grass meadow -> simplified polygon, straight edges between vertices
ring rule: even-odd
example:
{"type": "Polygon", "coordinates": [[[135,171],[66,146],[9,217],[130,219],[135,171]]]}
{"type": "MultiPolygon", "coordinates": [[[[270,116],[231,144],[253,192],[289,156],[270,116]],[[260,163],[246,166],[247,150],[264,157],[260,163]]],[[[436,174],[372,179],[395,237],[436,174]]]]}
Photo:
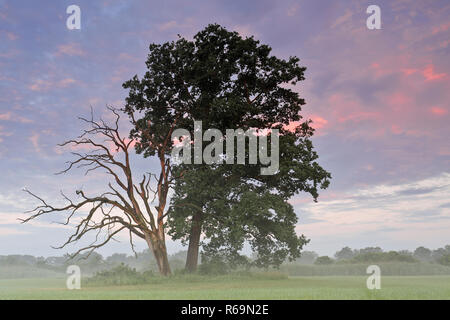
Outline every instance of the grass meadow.
{"type": "Polygon", "coordinates": [[[300,265],[296,264],[284,264],[280,270],[263,271],[257,270],[236,272],[224,275],[183,274],[177,271],[173,276],[165,278],[151,273],[147,274],[138,272],[125,266],[95,274],[83,274],[81,290],[68,290],[66,286],[67,274],[56,271],[26,266],[0,267],[0,300],[9,299],[84,299],[92,300],[127,299],[175,299],[180,300],[213,299],[227,300],[232,299],[252,300],[293,299],[317,300],[328,299],[381,299],[385,300],[398,299],[450,299],[450,267],[436,264],[422,263],[379,263],[381,270],[381,290],[370,290],[365,286],[368,276],[366,272],[367,264],[300,265]]]}
{"type": "Polygon", "coordinates": [[[200,299],[305,299],[428,299],[450,299],[450,276],[382,276],[380,290],[367,290],[366,285],[366,276],[301,276],[279,277],[267,276],[263,275],[257,276],[177,276],[166,279],[157,278],[151,283],[139,285],[109,285],[105,286],[97,285],[83,285],[80,290],[68,290],[65,284],[66,278],[60,277],[9,279],[0,279],[0,299],[86,299],[90,300],[103,299],[171,299],[191,300],[200,299]]]}

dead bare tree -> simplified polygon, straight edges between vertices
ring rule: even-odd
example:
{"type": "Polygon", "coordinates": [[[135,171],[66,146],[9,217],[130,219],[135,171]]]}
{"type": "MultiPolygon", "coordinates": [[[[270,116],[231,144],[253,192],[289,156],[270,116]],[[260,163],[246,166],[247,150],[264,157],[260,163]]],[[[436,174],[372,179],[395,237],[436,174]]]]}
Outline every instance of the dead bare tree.
{"type": "MultiPolygon", "coordinates": [[[[75,231],[59,249],[76,242],[87,234],[95,234],[95,241],[75,252],[72,257],[86,251],[90,253],[106,244],[120,232],[124,230],[129,232],[130,243],[134,252],[133,236],[144,239],[155,257],[160,273],[165,276],[171,274],[167,253],[165,239],[164,220],[166,216],[166,207],[168,192],[172,182],[171,165],[169,159],[165,159],[165,150],[173,145],[170,139],[175,123],[171,126],[164,141],[157,146],[161,170],[159,177],[152,173],[144,174],[142,179],[138,183],[134,182],[130,160],[130,151],[133,147],[133,140],[123,137],[119,132],[119,125],[120,115],[116,109],[108,107],[109,111],[115,116],[115,123],[111,126],[101,119],[95,122],[92,111],[90,119],[78,118],[90,126],[78,138],[64,142],[59,146],[87,146],[94,149],[86,153],[72,152],[76,159],[68,162],[68,167],[59,173],[65,173],[75,168],[85,168],[85,175],[96,170],[103,170],[112,177],[107,183],[107,191],[99,195],[91,197],[81,190],[75,191],[80,200],[76,201],[72,200],[61,192],[63,199],[69,203],[61,207],[54,207],[40,197],[28,190],[24,190],[42,203],[29,212],[31,216],[21,221],[25,223],[48,213],[68,212],[67,218],[63,224],[68,225],[75,222],[75,231]],[[81,211],[89,206],[90,210],[83,216],[81,211]],[[107,234],[100,242],[99,238],[102,233],[107,234]],[[83,217],[77,221],[79,215],[83,217]]],[[[143,133],[149,135],[150,125],[143,133]]]]}

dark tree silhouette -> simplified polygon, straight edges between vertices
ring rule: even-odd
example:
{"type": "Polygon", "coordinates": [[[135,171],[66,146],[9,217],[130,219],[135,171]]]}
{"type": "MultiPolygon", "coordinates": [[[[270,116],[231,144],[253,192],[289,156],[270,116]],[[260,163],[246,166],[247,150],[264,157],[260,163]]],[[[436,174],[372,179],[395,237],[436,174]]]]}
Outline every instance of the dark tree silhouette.
{"type": "MultiPolygon", "coordinates": [[[[331,175],[317,163],[317,155],[310,139],[314,131],[309,120],[304,120],[300,113],[305,101],[290,87],[304,80],[305,67],[299,66],[299,57],[284,59],[271,55],[271,48],[250,37],[244,39],[236,32],[231,32],[216,24],[211,24],[196,34],[191,41],[180,37],[177,41],[150,45],[146,63],[147,69],[143,77],[134,76],[122,86],[129,90],[125,108],[137,125],[131,132],[132,136],[140,142],[136,150],[145,156],[165,156],[156,152],[153,142],[143,135],[149,121],[152,125],[154,136],[166,136],[170,124],[177,122],[177,127],[188,130],[193,142],[195,138],[193,121],[202,121],[203,128],[214,128],[224,132],[228,129],[280,129],[280,169],[275,175],[265,176],[260,175],[262,165],[210,165],[198,164],[179,166],[173,169],[183,172],[183,179],[176,180],[168,222],[170,236],[189,244],[186,271],[196,271],[202,234],[206,235],[209,245],[202,248],[210,257],[225,254],[233,260],[244,258],[238,254],[244,242],[250,241],[254,250],[258,252],[257,265],[278,264],[289,256],[295,260],[307,239],[296,235],[295,228],[297,218],[293,209],[286,201],[298,192],[307,192],[316,200],[320,188],[327,189],[331,175]]],[[[204,141],[194,141],[206,148],[204,141]]]]}

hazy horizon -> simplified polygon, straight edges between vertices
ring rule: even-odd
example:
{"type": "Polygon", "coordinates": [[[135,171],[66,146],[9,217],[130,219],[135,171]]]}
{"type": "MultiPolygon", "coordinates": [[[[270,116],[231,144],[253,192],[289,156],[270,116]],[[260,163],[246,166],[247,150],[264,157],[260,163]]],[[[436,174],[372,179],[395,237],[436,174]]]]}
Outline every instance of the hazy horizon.
{"type": "MultiPolygon", "coordinates": [[[[77,116],[89,115],[91,104],[99,115],[107,104],[121,107],[128,92],[122,88],[122,82],[145,72],[145,61],[149,44],[175,40],[178,34],[189,39],[209,23],[218,23],[245,36],[252,36],[273,48],[272,54],[282,57],[299,56],[301,65],[307,67],[305,77],[295,88],[306,101],[302,115],[312,120],[317,133],[311,138],[319,155],[319,163],[332,174],[331,187],[321,192],[317,203],[304,194],[290,199],[299,217],[297,231],[312,240],[305,248],[328,256],[345,246],[353,248],[379,246],[385,250],[413,250],[420,245],[434,249],[450,243],[450,115],[449,2],[445,1],[376,1],[382,11],[382,30],[368,30],[365,26],[367,1],[288,1],[280,3],[269,1],[250,2],[234,1],[195,1],[186,6],[173,1],[154,3],[143,1],[75,1],[82,9],[82,29],[72,31],[65,28],[67,1],[44,1],[24,3],[0,0],[0,212],[0,254],[61,255],[49,246],[63,244],[71,229],[50,223],[59,219],[54,214],[21,226],[16,219],[25,216],[24,212],[33,208],[36,202],[21,190],[26,187],[45,198],[60,201],[60,190],[71,196],[80,186],[89,191],[102,189],[101,175],[83,176],[82,172],[55,176],[70,158],[69,149],[57,149],[56,144],[77,136],[82,128],[77,116]]],[[[98,251],[103,255],[118,252],[131,252],[125,233],[120,244],[112,243],[98,251]]],[[[154,162],[137,156],[135,167],[139,172],[156,168],[154,162]]],[[[185,249],[168,238],[167,245],[170,253],[185,249]]],[[[138,251],[147,247],[144,241],[138,241],[138,251]]],[[[80,244],[63,252],[73,252],[80,244]]]]}

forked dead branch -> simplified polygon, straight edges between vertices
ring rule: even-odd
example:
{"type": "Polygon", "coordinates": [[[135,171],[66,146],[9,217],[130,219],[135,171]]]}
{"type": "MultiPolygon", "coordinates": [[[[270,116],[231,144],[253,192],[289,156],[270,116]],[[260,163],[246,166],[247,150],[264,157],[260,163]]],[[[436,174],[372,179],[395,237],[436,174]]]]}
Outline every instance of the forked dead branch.
{"type": "MultiPolygon", "coordinates": [[[[65,173],[75,168],[81,168],[86,170],[85,174],[98,170],[103,170],[111,176],[111,180],[107,181],[107,191],[99,195],[89,196],[82,189],[75,192],[81,199],[77,201],[71,199],[61,192],[63,199],[69,203],[60,207],[54,206],[29,190],[24,190],[42,203],[29,212],[32,216],[21,220],[25,223],[46,214],[69,212],[64,225],[75,224],[75,230],[65,243],[58,248],[63,248],[68,245],[76,242],[86,235],[95,234],[95,240],[90,244],[81,248],[72,255],[73,257],[85,251],[90,253],[106,244],[122,231],[128,231],[131,245],[134,252],[133,236],[144,239],[155,256],[160,273],[167,276],[171,273],[166,250],[164,226],[165,210],[167,195],[171,181],[171,167],[169,159],[164,159],[164,149],[168,144],[161,144],[157,146],[159,150],[161,171],[159,177],[152,173],[144,174],[141,180],[136,183],[133,176],[130,156],[130,152],[134,147],[134,141],[121,135],[119,131],[119,124],[120,116],[116,109],[108,107],[109,111],[116,117],[113,125],[109,125],[103,119],[95,120],[91,111],[91,119],[80,117],[79,119],[90,126],[77,138],[64,142],[59,146],[85,146],[91,150],[84,154],[77,152],[72,152],[76,159],[68,162],[68,167],[58,174],[65,173]],[[90,208],[87,214],[83,215],[82,209],[90,208]],[[152,188],[151,181],[156,187],[152,188]],[[101,241],[102,234],[105,235],[101,241]]],[[[168,139],[173,131],[169,130],[168,139]]]]}

